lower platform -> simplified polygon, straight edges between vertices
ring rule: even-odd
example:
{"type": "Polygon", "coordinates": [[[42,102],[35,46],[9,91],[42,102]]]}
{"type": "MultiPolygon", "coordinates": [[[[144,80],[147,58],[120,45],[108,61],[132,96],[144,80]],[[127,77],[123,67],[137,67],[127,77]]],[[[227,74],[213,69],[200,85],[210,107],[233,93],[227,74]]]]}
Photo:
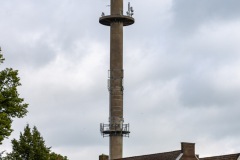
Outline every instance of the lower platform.
{"type": "Polygon", "coordinates": [[[115,125],[111,124],[105,124],[101,123],[100,126],[100,131],[103,137],[116,136],[130,137],[129,136],[130,133],[129,128],[129,124],[113,124],[115,125]]]}

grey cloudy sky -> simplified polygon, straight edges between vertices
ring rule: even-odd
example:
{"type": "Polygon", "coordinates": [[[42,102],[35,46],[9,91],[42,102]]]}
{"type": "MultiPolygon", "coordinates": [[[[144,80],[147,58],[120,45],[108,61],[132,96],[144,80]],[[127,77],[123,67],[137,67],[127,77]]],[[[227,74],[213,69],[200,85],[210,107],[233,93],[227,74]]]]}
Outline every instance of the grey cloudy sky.
{"type": "MultiPolygon", "coordinates": [[[[124,85],[125,89],[124,100],[125,122],[130,124],[131,133],[130,138],[124,139],[124,156],[130,156],[176,150],[180,148],[180,141],[196,142],[196,152],[202,156],[224,154],[240,152],[240,115],[240,30],[240,0],[151,0],[145,1],[129,0],[135,8],[136,24],[124,29],[124,64],[125,74],[124,85]]],[[[19,70],[22,85],[19,89],[22,96],[29,105],[29,112],[26,118],[15,120],[13,124],[14,131],[11,137],[0,146],[0,150],[11,150],[10,139],[19,137],[19,133],[28,122],[31,126],[36,125],[43,136],[48,146],[52,146],[52,150],[67,156],[72,160],[87,159],[92,160],[97,159],[99,154],[108,153],[108,139],[100,136],[99,123],[108,121],[108,101],[107,80],[109,64],[109,28],[99,25],[98,19],[102,11],[109,13],[108,5],[110,0],[43,0],[39,1],[31,0],[0,0],[1,4],[0,15],[0,44],[6,61],[0,68],[11,67],[19,70]]],[[[126,8],[128,1],[124,1],[126,8]]]]}

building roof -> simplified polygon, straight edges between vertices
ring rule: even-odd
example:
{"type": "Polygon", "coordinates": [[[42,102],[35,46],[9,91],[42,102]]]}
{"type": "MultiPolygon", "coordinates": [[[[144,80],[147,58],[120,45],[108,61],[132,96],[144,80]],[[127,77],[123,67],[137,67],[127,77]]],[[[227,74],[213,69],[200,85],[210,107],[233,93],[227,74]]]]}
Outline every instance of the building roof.
{"type": "MultiPolygon", "coordinates": [[[[168,152],[154,154],[137,156],[124,158],[116,159],[114,160],[180,160],[178,159],[185,160],[240,160],[240,153],[224,155],[208,157],[199,158],[199,156],[195,154],[195,144],[193,143],[182,142],[181,145],[181,150],[179,150],[168,152]]],[[[106,156],[105,159],[106,160],[108,159],[108,156],[106,156]]],[[[102,155],[102,159],[99,160],[104,160],[102,155]]]]}
{"type": "Polygon", "coordinates": [[[232,154],[219,156],[208,157],[200,158],[200,160],[236,160],[240,159],[240,153],[236,154],[232,154]]]}
{"type": "Polygon", "coordinates": [[[116,160],[176,160],[179,155],[181,154],[181,150],[177,150],[177,151],[168,152],[155,154],[145,155],[140,156],[130,157],[119,159],[116,160]]]}

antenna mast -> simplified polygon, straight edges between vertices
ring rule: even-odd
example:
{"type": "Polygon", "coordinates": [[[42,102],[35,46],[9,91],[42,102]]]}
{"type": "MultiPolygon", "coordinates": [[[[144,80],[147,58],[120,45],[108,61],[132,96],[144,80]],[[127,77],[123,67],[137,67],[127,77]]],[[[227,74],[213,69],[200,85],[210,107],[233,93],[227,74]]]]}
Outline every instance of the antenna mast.
{"type": "Polygon", "coordinates": [[[109,124],[100,124],[100,130],[104,138],[105,137],[109,137],[110,142],[109,144],[110,160],[115,159],[122,158],[123,142],[123,137],[129,137],[129,124],[124,124],[123,111],[123,89],[124,91],[123,82],[124,75],[123,64],[123,27],[131,25],[134,23],[133,13],[133,9],[128,2],[128,8],[127,15],[123,15],[123,0],[112,0],[110,5],[111,9],[111,14],[109,15],[102,14],[99,20],[100,24],[107,26],[110,26],[110,66],[108,83],[109,97],[109,124]]]}

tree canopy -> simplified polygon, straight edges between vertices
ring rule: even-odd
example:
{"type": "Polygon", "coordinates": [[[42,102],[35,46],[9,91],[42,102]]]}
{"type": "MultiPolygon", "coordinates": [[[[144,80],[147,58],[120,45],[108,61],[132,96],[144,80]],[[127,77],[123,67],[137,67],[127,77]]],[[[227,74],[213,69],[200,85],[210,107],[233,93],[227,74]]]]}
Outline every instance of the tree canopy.
{"type": "MultiPolygon", "coordinates": [[[[11,126],[13,119],[14,118],[21,118],[25,116],[27,112],[27,110],[28,104],[24,103],[24,99],[19,97],[19,94],[17,88],[19,86],[21,86],[20,79],[18,76],[18,71],[11,68],[6,68],[0,71],[0,144],[2,144],[2,141],[9,136],[13,130],[11,126]]],[[[1,47],[0,49],[0,65],[4,62],[5,58],[4,60],[2,53],[1,55],[1,47]]]]}
{"type": "Polygon", "coordinates": [[[47,147],[43,138],[35,126],[31,132],[31,129],[28,124],[25,128],[23,133],[20,133],[20,137],[19,140],[13,139],[12,142],[12,152],[8,154],[7,155],[5,158],[2,159],[7,160],[21,160],[19,159],[28,160],[68,160],[66,156],[62,156],[62,155],[51,152],[51,147],[47,147]]]}

